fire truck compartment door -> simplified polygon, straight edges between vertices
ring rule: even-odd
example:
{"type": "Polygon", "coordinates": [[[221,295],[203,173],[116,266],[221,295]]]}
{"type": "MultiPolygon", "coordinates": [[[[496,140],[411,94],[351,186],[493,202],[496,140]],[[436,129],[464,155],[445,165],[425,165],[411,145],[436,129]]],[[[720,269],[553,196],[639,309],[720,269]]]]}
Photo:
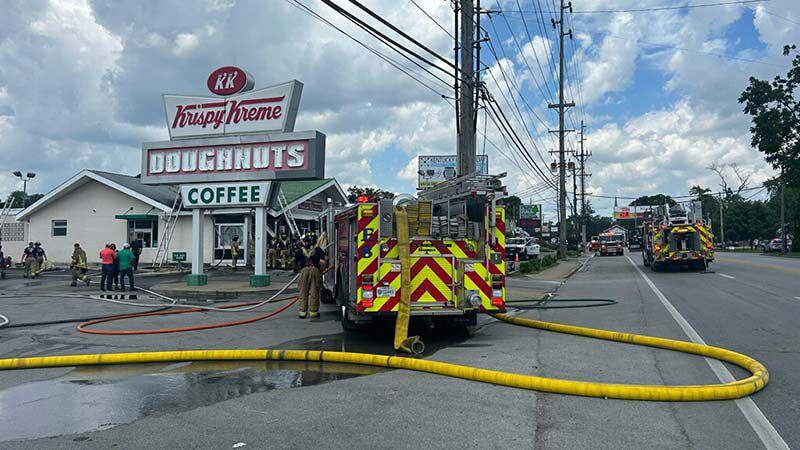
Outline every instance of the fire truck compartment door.
{"type": "Polygon", "coordinates": [[[422,303],[430,303],[434,305],[443,306],[445,302],[454,302],[454,281],[455,275],[454,258],[450,256],[411,257],[411,302],[422,303]]]}

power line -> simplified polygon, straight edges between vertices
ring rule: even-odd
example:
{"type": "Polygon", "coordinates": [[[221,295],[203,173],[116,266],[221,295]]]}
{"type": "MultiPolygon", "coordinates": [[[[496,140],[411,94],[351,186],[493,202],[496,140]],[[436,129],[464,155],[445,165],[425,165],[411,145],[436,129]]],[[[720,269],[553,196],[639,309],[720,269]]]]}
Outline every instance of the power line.
{"type": "Polygon", "coordinates": [[[423,8],[414,0],[408,0],[425,15],[450,37],[453,39],[455,39],[454,35],[451,33],[423,8]]]}
{"type": "MultiPolygon", "coordinates": [[[[341,33],[360,45],[386,62],[429,90],[443,98],[446,96],[438,91],[433,87],[413,74],[410,70],[382,53],[366,44],[329,21],[310,8],[296,0],[285,0],[289,4],[341,33]]],[[[438,81],[444,81],[437,77],[438,81]]]]}
{"type": "MultiPolygon", "coordinates": [[[[737,1],[731,1],[711,3],[669,6],[642,8],[616,9],[596,10],[574,10],[573,14],[608,14],[621,13],[644,12],[649,12],[675,10],[683,10],[699,8],[736,5],[741,5],[768,2],[772,0],[739,0],[737,1]]],[[[545,11],[548,13],[553,13],[553,11],[545,11]]]]}

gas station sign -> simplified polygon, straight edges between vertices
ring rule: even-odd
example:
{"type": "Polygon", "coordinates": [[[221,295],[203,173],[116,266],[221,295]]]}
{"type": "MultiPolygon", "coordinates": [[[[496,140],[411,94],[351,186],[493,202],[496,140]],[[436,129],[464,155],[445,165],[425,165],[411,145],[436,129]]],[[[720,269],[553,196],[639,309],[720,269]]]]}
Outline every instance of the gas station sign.
{"type": "Polygon", "coordinates": [[[207,208],[257,206],[265,206],[269,198],[270,183],[265,181],[260,183],[226,183],[204,184],[194,184],[181,186],[181,197],[186,208],[207,208]]]}

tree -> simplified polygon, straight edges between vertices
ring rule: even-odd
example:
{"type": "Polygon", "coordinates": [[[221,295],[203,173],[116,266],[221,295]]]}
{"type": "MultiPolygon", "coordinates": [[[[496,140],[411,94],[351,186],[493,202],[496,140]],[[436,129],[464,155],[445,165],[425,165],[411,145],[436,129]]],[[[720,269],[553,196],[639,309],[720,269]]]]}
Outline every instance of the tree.
{"type": "Polygon", "coordinates": [[[753,173],[752,171],[740,168],[736,163],[722,164],[713,163],[707,168],[716,173],[720,179],[720,186],[723,192],[726,196],[737,195],[741,195],[741,192],[748,188],[749,180],[753,173]],[[730,186],[725,175],[726,169],[730,169],[734,174],[738,181],[738,185],[734,191],[730,186]]]}
{"type": "Polygon", "coordinates": [[[629,203],[629,206],[641,206],[660,205],[669,204],[670,207],[675,205],[676,201],[672,199],[669,195],[657,194],[658,195],[644,196],[638,197],[637,199],[629,203]]]}
{"type": "MultiPolygon", "coordinates": [[[[39,193],[27,195],[22,191],[13,191],[10,195],[12,207],[15,208],[25,208],[31,205],[43,197],[45,195],[39,193]]],[[[5,203],[10,199],[7,198],[0,202],[0,208],[5,207],[5,203]]]]}
{"type": "Polygon", "coordinates": [[[752,134],[751,145],[765,155],[765,159],[776,169],[782,170],[784,179],[788,186],[800,187],[800,105],[795,94],[795,89],[800,83],[800,55],[795,51],[796,45],[786,45],[784,49],[784,55],[795,54],[792,65],[785,78],[777,75],[771,82],[753,77],[749,78],[750,83],[737,100],[744,105],[744,112],[752,117],[752,125],[750,129],[752,134]]]}
{"type": "Polygon", "coordinates": [[[394,193],[380,189],[366,186],[365,187],[353,185],[347,188],[349,202],[356,202],[359,196],[365,196],[371,199],[391,199],[395,197],[394,193]]]}
{"type": "Polygon", "coordinates": [[[518,222],[520,218],[520,206],[522,202],[520,198],[512,195],[503,199],[503,203],[505,207],[506,213],[506,217],[513,220],[518,222]]]}

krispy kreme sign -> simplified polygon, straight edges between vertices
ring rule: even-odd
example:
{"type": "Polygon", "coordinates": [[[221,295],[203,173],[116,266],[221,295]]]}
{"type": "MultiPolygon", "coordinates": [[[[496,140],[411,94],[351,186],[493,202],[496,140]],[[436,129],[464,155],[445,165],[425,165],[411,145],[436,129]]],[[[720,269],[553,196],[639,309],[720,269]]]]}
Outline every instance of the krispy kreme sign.
{"type": "Polygon", "coordinates": [[[142,148],[142,170],[141,179],[143,184],[160,184],[229,181],[270,180],[324,178],[325,135],[315,131],[264,134],[145,143],[142,148]]]}
{"type": "Polygon", "coordinates": [[[303,85],[296,80],[257,90],[241,92],[248,86],[237,81],[246,80],[244,72],[239,79],[236,72],[230,72],[231,67],[224,67],[212,73],[208,81],[209,89],[213,92],[240,92],[223,98],[215,97],[164,94],[163,98],[166,114],[167,127],[171,139],[177,139],[268,132],[289,132],[293,131],[303,85]],[[223,69],[230,69],[226,73],[223,69]]]}

